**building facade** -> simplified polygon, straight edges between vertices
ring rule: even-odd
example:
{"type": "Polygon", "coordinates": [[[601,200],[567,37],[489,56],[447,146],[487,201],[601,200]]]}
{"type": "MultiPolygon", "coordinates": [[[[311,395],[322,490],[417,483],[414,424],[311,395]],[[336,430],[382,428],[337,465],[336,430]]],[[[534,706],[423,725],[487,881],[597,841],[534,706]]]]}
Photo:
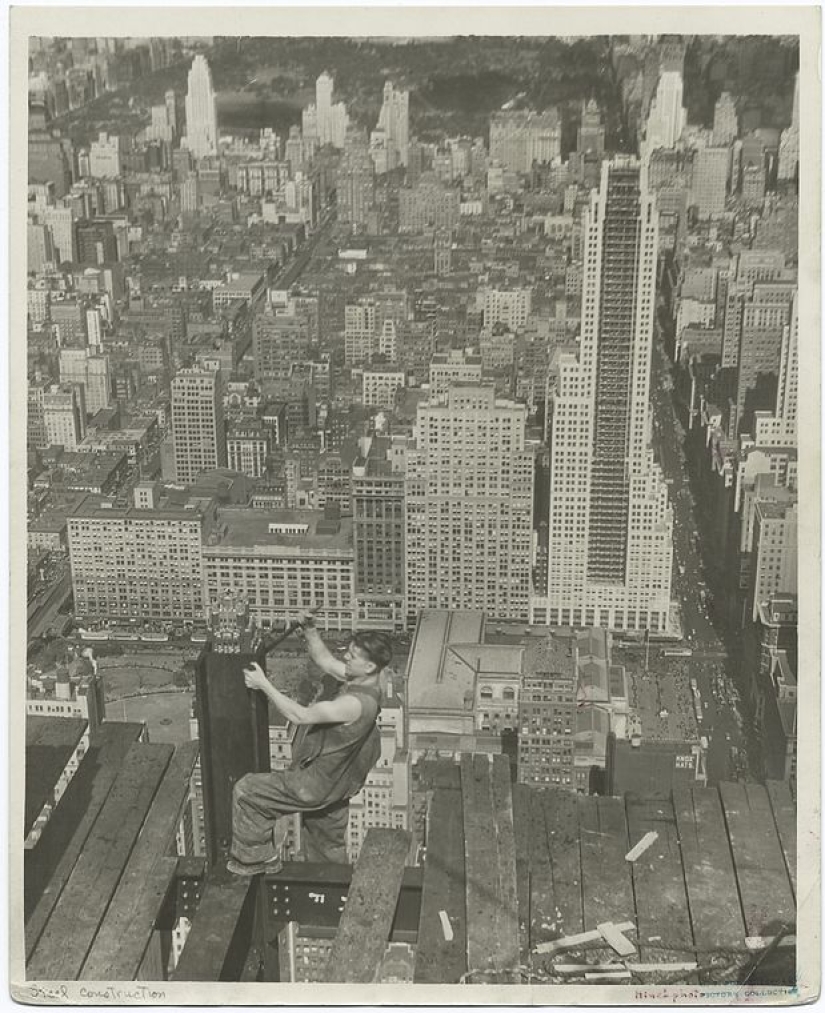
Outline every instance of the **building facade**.
{"type": "Polygon", "coordinates": [[[496,398],[493,387],[449,388],[444,403],[419,405],[414,449],[408,453],[406,494],[407,609],[411,621],[422,608],[479,608],[495,618],[527,619],[528,610],[533,488],[533,455],[525,446],[526,406],[496,398]]]}
{"type": "Polygon", "coordinates": [[[654,200],[648,195],[643,167],[630,158],[603,165],[601,190],[592,196],[586,222],[581,341],[578,352],[559,355],[557,384],[551,399],[551,459],[547,612],[536,616],[554,625],[595,626],[663,631],[668,623],[672,559],[672,515],[664,479],[647,442],[658,226],[654,200]]]}
{"type": "Polygon", "coordinates": [[[182,370],[173,378],[171,393],[171,416],[176,482],[183,484],[191,484],[201,472],[225,466],[226,462],[226,449],[222,399],[219,373],[194,370],[182,370]]]}

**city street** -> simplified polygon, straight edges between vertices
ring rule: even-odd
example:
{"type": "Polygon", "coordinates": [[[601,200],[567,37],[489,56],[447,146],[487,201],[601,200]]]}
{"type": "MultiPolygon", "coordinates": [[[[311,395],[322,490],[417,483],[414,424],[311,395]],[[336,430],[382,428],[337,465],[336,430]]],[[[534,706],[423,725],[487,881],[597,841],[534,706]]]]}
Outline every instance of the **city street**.
{"type": "Polygon", "coordinates": [[[742,718],[737,708],[738,695],[731,678],[731,667],[725,646],[711,620],[712,598],[708,587],[706,566],[702,558],[700,535],[696,519],[696,506],[685,461],[684,429],[676,414],[668,362],[659,340],[654,342],[651,395],[653,407],[653,444],[668,483],[674,518],[674,558],[673,597],[680,602],[685,646],[694,651],[691,657],[680,658],[659,656],[659,663],[682,668],[690,678],[696,679],[702,702],[701,733],[708,737],[708,777],[711,784],[736,775],[743,757],[742,718]]]}

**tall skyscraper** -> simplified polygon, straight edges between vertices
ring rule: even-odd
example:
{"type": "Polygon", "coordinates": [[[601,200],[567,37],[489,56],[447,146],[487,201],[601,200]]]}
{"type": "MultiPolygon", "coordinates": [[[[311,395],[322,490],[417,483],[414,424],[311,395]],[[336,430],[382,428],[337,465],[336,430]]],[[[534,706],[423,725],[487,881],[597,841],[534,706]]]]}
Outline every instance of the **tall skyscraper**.
{"type": "Polygon", "coordinates": [[[399,166],[407,167],[409,150],[409,92],[401,89],[396,90],[391,82],[387,81],[384,86],[383,102],[378,121],[378,128],[384,132],[388,149],[388,170],[399,166]]]}
{"type": "Polygon", "coordinates": [[[720,96],[715,105],[713,127],[713,146],[729,146],[738,136],[738,119],[735,101],[729,92],[724,91],[720,96]]]}
{"type": "Polygon", "coordinates": [[[559,355],[557,385],[550,402],[552,414],[547,621],[551,624],[662,630],[668,625],[672,556],[672,515],[662,474],[648,445],[650,369],[652,346],[658,230],[655,201],[647,192],[646,170],[629,157],[603,164],[600,192],[594,193],[586,216],[581,335],[578,352],[559,355]]]}
{"type": "Polygon", "coordinates": [[[218,130],[216,97],[209,65],[205,57],[198,54],[194,59],[188,75],[188,88],[185,102],[186,124],[186,146],[195,158],[200,158],[211,156],[217,153],[218,130]]]}
{"type": "Polygon", "coordinates": [[[444,403],[420,405],[417,412],[416,444],[407,457],[406,513],[407,611],[411,622],[423,608],[481,609],[494,618],[526,619],[528,615],[534,464],[532,453],[525,447],[526,406],[496,397],[493,387],[469,386],[449,389],[444,403]]]}
{"type": "Polygon", "coordinates": [[[362,440],[361,453],[353,463],[352,483],[353,537],[355,561],[355,592],[359,626],[393,630],[404,626],[404,593],[405,483],[403,471],[393,469],[389,450],[390,440],[385,437],[375,437],[362,440]]]}
{"type": "Polygon", "coordinates": [[[321,145],[330,144],[339,148],[344,147],[348,123],[348,115],[344,103],[332,103],[334,87],[333,78],[325,71],[316,79],[316,100],[314,105],[310,105],[303,110],[302,121],[302,133],[306,139],[316,138],[321,145]]]}
{"type": "Polygon", "coordinates": [[[799,157],[799,76],[797,72],[795,81],[792,117],[791,125],[783,131],[780,138],[778,172],[778,179],[783,180],[791,180],[795,178],[798,169],[799,157]]]}
{"type": "Polygon", "coordinates": [[[172,380],[171,414],[176,482],[190,485],[200,472],[226,466],[226,451],[222,400],[220,386],[220,373],[184,368],[172,380]]]}
{"type": "Polygon", "coordinates": [[[661,75],[647,122],[645,141],[643,147],[647,160],[652,152],[660,148],[672,149],[681,136],[686,120],[686,111],[683,107],[683,82],[681,73],[677,71],[664,71],[661,75]]]}
{"type": "Polygon", "coordinates": [[[697,209],[698,216],[703,219],[713,218],[724,212],[727,193],[727,184],[730,171],[731,155],[728,147],[707,147],[696,151],[693,164],[691,195],[691,202],[697,209]]]}
{"type": "Polygon", "coordinates": [[[347,135],[344,153],[337,173],[337,208],[339,221],[351,225],[357,229],[366,226],[368,214],[373,205],[374,191],[374,167],[365,136],[361,132],[350,129],[347,135]]]}

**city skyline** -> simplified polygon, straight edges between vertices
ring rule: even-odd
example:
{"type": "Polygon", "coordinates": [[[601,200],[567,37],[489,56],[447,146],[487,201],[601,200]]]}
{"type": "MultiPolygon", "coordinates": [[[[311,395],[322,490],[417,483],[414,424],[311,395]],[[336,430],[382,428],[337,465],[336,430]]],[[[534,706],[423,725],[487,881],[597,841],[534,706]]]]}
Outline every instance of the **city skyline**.
{"type": "MultiPolygon", "coordinates": [[[[335,654],[360,630],[391,635],[378,762],[348,806],[347,855],[355,878],[382,831],[392,835],[408,891],[441,871],[440,956],[430,935],[395,926],[376,952],[381,982],[524,980],[562,985],[604,972],[593,950],[552,956],[592,923],[596,870],[616,865],[627,912],[604,908],[654,975],[640,979],[625,956],[609,965],[627,983],[668,987],[650,931],[694,970],[713,949],[698,906],[709,875],[719,887],[709,904],[730,914],[743,938],[781,936],[796,919],[796,866],[783,823],[804,778],[798,731],[812,677],[802,660],[805,519],[804,396],[809,309],[800,202],[818,168],[805,162],[805,81],[797,36],[553,36],[385,45],[380,39],[299,39],[270,63],[262,37],[32,38],[29,60],[26,294],[27,734],[54,721],[74,744],[60,782],[27,830],[26,849],[45,855],[100,736],[138,737],[146,761],[188,771],[168,856],[213,865],[222,848],[226,771],[287,770],[301,726],[257,695],[215,688],[254,656],[281,690],[304,707],[338,692],[289,631],[307,610],[335,654]],[[771,885],[780,929],[753,907],[738,827],[740,791],[780,859],[771,885]],[[649,846],[653,798],[666,810],[650,868],[678,884],[668,925],[644,907],[658,890],[626,853],[649,846]],[[693,868],[687,826],[705,804],[731,858],[693,868]],[[567,862],[576,892],[522,897],[522,859],[533,877],[567,862]],[[491,899],[480,894],[475,837],[485,821],[493,828],[491,899]],[[456,922],[450,850],[460,838],[462,915],[456,922]],[[483,922],[498,925],[498,943],[481,943],[483,922]]],[[[278,881],[266,880],[273,950],[250,949],[258,980],[322,981],[337,958],[324,922],[278,910],[278,881]]],[[[157,981],[189,973],[199,923],[179,908],[150,958],[157,981]]],[[[297,816],[281,848],[290,876],[298,876],[307,843],[297,816]]],[[[28,972],[43,978],[52,958],[49,931],[28,941],[28,972]]],[[[75,971],[104,967],[108,926],[101,921],[75,971]]],[[[732,960],[719,980],[733,987],[748,971],[732,960]]],[[[49,878],[28,879],[35,906],[49,878]]]]}

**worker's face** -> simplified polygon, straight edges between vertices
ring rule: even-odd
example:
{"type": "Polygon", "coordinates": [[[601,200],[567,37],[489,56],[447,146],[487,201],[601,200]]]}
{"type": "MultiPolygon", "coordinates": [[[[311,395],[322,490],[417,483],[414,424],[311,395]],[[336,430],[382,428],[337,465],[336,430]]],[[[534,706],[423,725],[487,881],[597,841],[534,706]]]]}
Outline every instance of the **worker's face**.
{"type": "Polygon", "coordinates": [[[343,659],[346,667],[346,679],[350,680],[374,674],[377,669],[375,663],[370,660],[360,647],[351,642],[346,649],[343,659]]]}

